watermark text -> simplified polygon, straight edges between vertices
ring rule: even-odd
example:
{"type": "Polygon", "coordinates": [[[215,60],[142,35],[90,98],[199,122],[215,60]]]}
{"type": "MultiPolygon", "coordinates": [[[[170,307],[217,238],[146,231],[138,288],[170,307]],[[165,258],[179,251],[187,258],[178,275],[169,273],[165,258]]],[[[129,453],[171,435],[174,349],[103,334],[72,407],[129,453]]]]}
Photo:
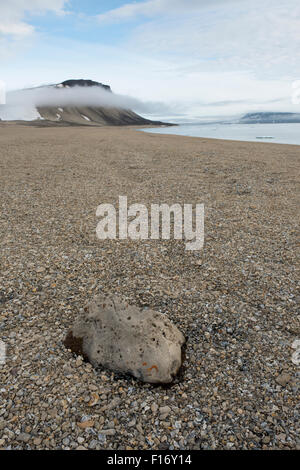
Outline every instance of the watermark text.
{"type": "Polygon", "coordinates": [[[152,204],[149,212],[147,207],[143,204],[134,204],[128,207],[127,196],[119,196],[119,203],[118,212],[112,204],[102,204],[98,206],[96,213],[97,217],[102,217],[96,228],[97,237],[102,240],[109,239],[118,239],[123,240],[127,239],[136,240],[170,240],[172,237],[172,232],[174,240],[186,240],[186,250],[191,251],[201,250],[204,245],[204,204],[196,204],[195,210],[192,204],[184,204],[183,207],[179,204],[174,204],[170,206],[166,204],[152,204]]]}

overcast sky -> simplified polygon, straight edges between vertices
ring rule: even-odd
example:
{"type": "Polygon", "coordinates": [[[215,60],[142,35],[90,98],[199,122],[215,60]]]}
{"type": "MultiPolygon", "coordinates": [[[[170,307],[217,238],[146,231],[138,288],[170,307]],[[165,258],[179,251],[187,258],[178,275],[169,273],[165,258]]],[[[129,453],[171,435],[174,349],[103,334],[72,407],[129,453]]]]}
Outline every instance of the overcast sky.
{"type": "Polygon", "coordinates": [[[228,116],[246,112],[275,110],[300,112],[300,105],[292,104],[292,83],[300,78],[300,0],[192,0],[143,0],[132,2],[116,0],[11,0],[0,2],[0,80],[5,81],[8,89],[13,89],[50,83],[57,83],[70,78],[88,78],[109,84],[116,93],[159,104],[152,107],[159,117],[171,117],[179,119],[200,118],[208,116],[228,116]]]}

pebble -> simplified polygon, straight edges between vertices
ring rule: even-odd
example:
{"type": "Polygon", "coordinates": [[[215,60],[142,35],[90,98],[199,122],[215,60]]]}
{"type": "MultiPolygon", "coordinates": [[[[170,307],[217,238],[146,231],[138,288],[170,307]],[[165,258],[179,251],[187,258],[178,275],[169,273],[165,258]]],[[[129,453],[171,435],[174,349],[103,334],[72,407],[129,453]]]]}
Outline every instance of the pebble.
{"type": "Polygon", "coordinates": [[[159,408],[160,415],[160,419],[164,420],[170,413],[171,412],[171,408],[167,406],[164,406],[159,408]]]}
{"type": "Polygon", "coordinates": [[[17,441],[20,441],[26,443],[30,441],[31,437],[31,435],[27,433],[20,433],[17,438],[17,441]]]}
{"type": "Polygon", "coordinates": [[[115,429],[103,429],[99,432],[103,435],[108,436],[114,436],[116,433],[115,429]]]}
{"type": "Polygon", "coordinates": [[[277,383],[284,387],[285,386],[291,381],[291,377],[290,375],[286,373],[283,373],[277,377],[276,380],[277,383]]]}
{"type": "Polygon", "coordinates": [[[155,403],[151,405],[151,410],[153,414],[156,414],[158,410],[158,405],[155,403]]]}

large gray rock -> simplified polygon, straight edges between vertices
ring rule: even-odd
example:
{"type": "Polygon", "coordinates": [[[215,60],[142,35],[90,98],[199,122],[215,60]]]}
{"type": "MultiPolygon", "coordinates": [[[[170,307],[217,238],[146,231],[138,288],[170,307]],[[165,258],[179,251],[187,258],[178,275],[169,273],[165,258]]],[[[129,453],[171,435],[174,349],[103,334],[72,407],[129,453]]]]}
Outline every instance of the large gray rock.
{"type": "Polygon", "coordinates": [[[108,297],[96,297],[84,314],[79,317],[65,341],[65,346],[77,353],[81,354],[89,360],[95,367],[99,365],[117,372],[128,373],[144,382],[153,383],[171,383],[178,371],[182,361],[181,348],[185,341],[183,334],[171,322],[164,314],[150,310],[142,310],[135,306],[130,306],[116,295],[108,297]]]}

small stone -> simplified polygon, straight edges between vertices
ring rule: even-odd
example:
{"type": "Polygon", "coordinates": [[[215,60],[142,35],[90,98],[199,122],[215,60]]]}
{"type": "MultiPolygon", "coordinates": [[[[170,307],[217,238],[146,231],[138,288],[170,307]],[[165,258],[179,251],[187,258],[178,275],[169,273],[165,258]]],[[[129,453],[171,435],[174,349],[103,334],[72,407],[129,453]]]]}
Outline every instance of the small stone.
{"type": "Polygon", "coordinates": [[[36,272],[39,273],[43,273],[45,270],[45,268],[43,267],[38,267],[37,269],[36,267],[36,272]]]}
{"type": "Polygon", "coordinates": [[[29,442],[30,438],[31,440],[31,435],[27,433],[20,433],[18,437],[17,436],[17,441],[23,442],[25,443],[29,442]]]}
{"type": "Polygon", "coordinates": [[[90,427],[91,429],[94,425],[94,421],[92,420],[88,420],[83,422],[77,423],[78,427],[82,429],[86,429],[90,427]]]}
{"type": "Polygon", "coordinates": [[[151,409],[153,414],[156,414],[158,410],[158,405],[154,403],[154,404],[151,405],[151,409]]]}
{"type": "Polygon", "coordinates": [[[294,363],[296,366],[300,366],[300,349],[298,349],[293,353],[292,358],[293,365],[294,363]]]}
{"type": "Polygon", "coordinates": [[[285,386],[290,382],[291,378],[291,376],[290,375],[286,373],[283,373],[277,377],[276,380],[277,383],[284,387],[285,386]]]}
{"type": "Polygon", "coordinates": [[[66,377],[71,377],[73,373],[72,369],[67,365],[64,365],[63,368],[63,372],[66,377]]]}
{"type": "Polygon", "coordinates": [[[166,406],[162,407],[159,408],[160,413],[160,417],[161,419],[165,419],[170,413],[171,411],[170,407],[166,406]]]}
{"type": "MultiPolygon", "coordinates": [[[[90,390],[95,392],[98,391],[99,387],[95,386],[97,385],[90,384],[89,387],[90,390]]],[[[91,368],[92,368],[91,364],[86,364],[86,367],[91,368]]]]}
{"type": "Polygon", "coordinates": [[[102,429],[100,432],[102,435],[111,436],[115,435],[116,431],[113,429],[102,429]]]}
{"type": "Polygon", "coordinates": [[[81,356],[80,356],[76,359],[75,366],[78,367],[82,366],[83,362],[83,360],[81,356]]]}
{"type": "Polygon", "coordinates": [[[292,348],[296,350],[300,349],[300,339],[296,339],[292,344],[292,348]]]}
{"type": "Polygon", "coordinates": [[[104,444],[106,443],[106,435],[105,435],[101,433],[99,433],[98,436],[99,443],[103,445],[104,444]]]}
{"type": "Polygon", "coordinates": [[[98,404],[99,400],[99,395],[96,393],[92,393],[91,398],[88,404],[89,407],[92,407],[98,404]]]}
{"type": "Polygon", "coordinates": [[[89,448],[90,450],[94,450],[96,447],[98,443],[94,438],[89,444],[89,448]]]}
{"type": "Polygon", "coordinates": [[[144,433],[142,426],[139,424],[136,426],[136,428],[139,432],[139,433],[143,435],[144,433]]]}

